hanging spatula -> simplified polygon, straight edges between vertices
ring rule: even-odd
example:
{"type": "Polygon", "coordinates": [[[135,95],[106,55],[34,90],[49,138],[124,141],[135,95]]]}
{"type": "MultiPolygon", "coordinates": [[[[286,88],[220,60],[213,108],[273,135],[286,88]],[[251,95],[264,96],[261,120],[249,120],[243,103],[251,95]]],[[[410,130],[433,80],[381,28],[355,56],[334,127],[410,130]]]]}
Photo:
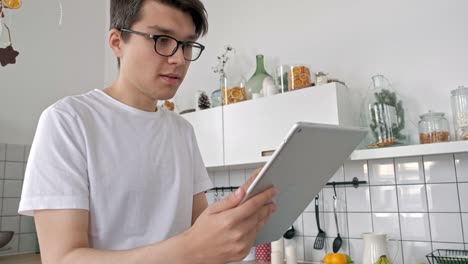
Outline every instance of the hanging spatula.
{"type": "Polygon", "coordinates": [[[318,232],[314,245],[314,249],[323,249],[325,241],[326,236],[325,232],[321,229],[320,225],[319,216],[319,210],[318,201],[319,197],[320,196],[316,195],[315,200],[315,212],[317,227],[319,232],[318,232]]]}

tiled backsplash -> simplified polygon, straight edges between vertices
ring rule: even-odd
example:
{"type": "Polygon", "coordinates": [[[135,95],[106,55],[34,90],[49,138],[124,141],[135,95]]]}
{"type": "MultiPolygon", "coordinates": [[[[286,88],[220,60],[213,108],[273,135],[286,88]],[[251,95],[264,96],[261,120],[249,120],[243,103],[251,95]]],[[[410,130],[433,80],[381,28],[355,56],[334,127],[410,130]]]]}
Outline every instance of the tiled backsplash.
{"type": "MultiPolygon", "coordinates": [[[[337,187],[340,235],[344,238],[343,252],[350,254],[356,263],[361,263],[363,244],[361,237],[362,232],[380,232],[387,233],[389,238],[389,256],[396,256],[396,264],[414,264],[418,262],[428,263],[425,255],[436,249],[468,249],[468,153],[457,154],[424,156],[402,158],[347,162],[333,177],[330,181],[349,181],[356,177],[369,183],[357,187],[337,187]]],[[[332,243],[337,234],[333,214],[333,188],[327,186],[320,192],[319,207],[321,228],[327,233],[327,242],[324,250],[314,250],[313,245],[318,231],[317,229],[313,201],[294,224],[297,231],[298,259],[308,261],[320,261],[326,252],[330,252],[332,243]]],[[[239,186],[249,177],[253,170],[244,170],[216,171],[210,173],[215,186],[239,186]]],[[[207,194],[210,204],[216,199],[215,193],[210,192],[207,194]]],[[[220,192],[217,198],[223,198],[220,192]]]]}
{"type": "MultiPolygon", "coordinates": [[[[389,246],[390,256],[396,256],[396,264],[414,264],[419,261],[427,264],[425,256],[433,250],[443,248],[464,249],[468,250],[468,153],[450,155],[438,155],[362,161],[350,161],[340,168],[330,181],[349,181],[356,177],[369,183],[355,188],[351,186],[337,187],[340,233],[344,241],[342,251],[352,256],[356,263],[360,263],[363,244],[361,233],[370,231],[387,233],[390,239],[389,246]]],[[[35,251],[37,247],[37,237],[32,217],[19,216],[17,212],[29,147],[22,145],[0,144],[0,230],[9,230],[16,231],[13,240],[6,246],[0,250],[1,255],[35,251]]],[[[324,250],[314,250],[313,245],[318,231],[316,225],[313,202],[306,208],[295,224],[299,260],[320,261],[326,252],[331,251],[332,242],[336,235],[333,213],[333,187],[325,187],[320,193],[320,223],[327,235],[327,242],[324,250]]],[[[254,170],[248,169],[209,172],[215,186],[238,186],[243,184],[254,170]]],[[[223,197],[221,192],[217,196],[210,191],[207,196],[210,203],[223,197]]]]}
{"type": "Polygon", "coordinates": [[[17,213],[22,187],[24,175],[24,171],[29,151],[29,146],[6,144],[0,144],[0,231],[14,231],[15,233],[13,238],[8,245],[0,249],[0,255],[14,254],[19,253],[34,252],[37,248],[37,237],[33,217],[21,216],[17,213]]]}

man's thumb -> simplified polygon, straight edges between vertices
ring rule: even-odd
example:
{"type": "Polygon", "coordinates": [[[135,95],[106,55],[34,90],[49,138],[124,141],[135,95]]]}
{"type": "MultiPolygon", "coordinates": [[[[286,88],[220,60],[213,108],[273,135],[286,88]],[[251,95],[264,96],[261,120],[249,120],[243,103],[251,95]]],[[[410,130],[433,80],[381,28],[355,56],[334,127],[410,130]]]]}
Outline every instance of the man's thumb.
{"type": "Polygon", "coordinates": [[[232,193],[226,198],[215,203],[210,206],[210,211],[213,213],[218,213],[234,208],[239,205],[245,195],[245,191],[244,191],[243,187],[239,187],[234,193],[232,193]]]}

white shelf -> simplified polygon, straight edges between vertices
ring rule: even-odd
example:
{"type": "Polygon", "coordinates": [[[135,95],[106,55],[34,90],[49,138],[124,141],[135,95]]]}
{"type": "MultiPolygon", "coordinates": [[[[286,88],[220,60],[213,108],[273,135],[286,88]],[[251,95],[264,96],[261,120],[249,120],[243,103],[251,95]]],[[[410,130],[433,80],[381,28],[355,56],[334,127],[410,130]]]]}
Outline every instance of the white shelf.
{"type": "Polygon", "coordinates": [[[468,152],[468,141],[455,141],[451,142],[439,143],[427,144],[415,145],[392,147],[373,149],[357,150],[352,153],[349,160],[367,160],[374,159],[393,158],[397,157],[420,156],[427,155],[446,154],[459,153],[464,152],[468,152]]]}

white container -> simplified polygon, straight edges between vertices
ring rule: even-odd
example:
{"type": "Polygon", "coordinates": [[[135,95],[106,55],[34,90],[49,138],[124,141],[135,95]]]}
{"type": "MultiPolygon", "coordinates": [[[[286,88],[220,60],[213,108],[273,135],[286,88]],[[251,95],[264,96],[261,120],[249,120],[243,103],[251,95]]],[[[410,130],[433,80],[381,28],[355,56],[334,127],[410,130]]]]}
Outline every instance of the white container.
{"type": "Polygon", "coordinates": [[[374,264],[382,255],[386,255],[388,258],[387,241],[387,235],[382,233],[363,233],[362,235],[364,242],[364,247],[363,251],[362,264],[374,264]]]}

